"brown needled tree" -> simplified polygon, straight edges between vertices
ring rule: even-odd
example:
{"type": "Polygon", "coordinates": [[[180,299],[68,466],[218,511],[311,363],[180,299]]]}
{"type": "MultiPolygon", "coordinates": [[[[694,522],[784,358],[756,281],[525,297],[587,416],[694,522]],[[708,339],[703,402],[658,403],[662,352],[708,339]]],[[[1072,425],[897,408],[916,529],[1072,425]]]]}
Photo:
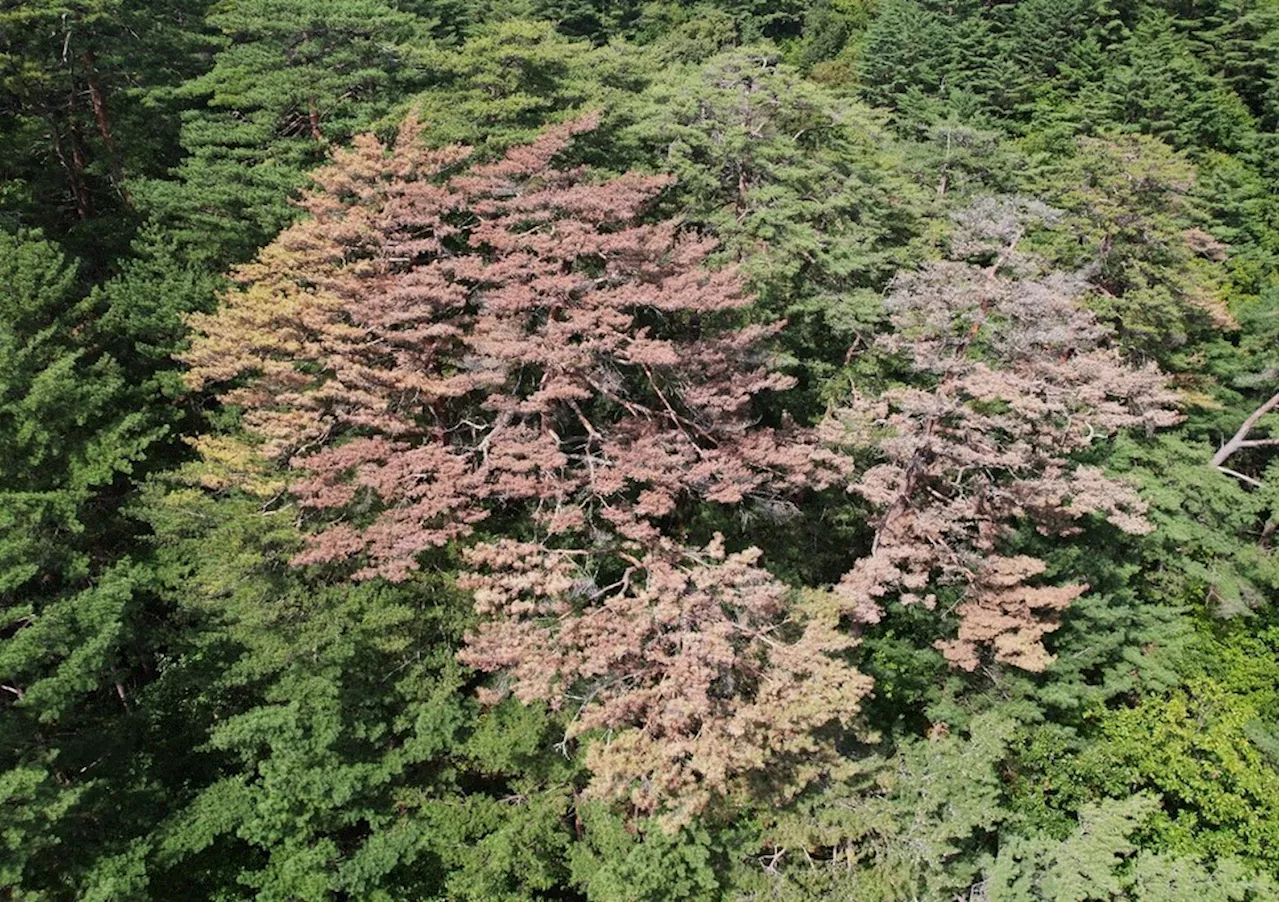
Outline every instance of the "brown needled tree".
{"type": "Polygon", "coordinates": [[[314,535],[301,563],[362,557],[367,564],[356,576],[404,579],[422,551],[464,536],[491,513],[527,503],[547,534],[589,533],[600,527],[636,541],[652,541],[680,503],[693,499],[732,504],[749,496],[793,493],[820,478],[804,435],[753,425],[752,396],[791,386],[790,378],[769,372],[763,345],[779,325],[742,325],[737,313],[749,303],[735,271],[699,269],[714,242],[678,234],[677,223],[639,224],[636,217],[667,179],[629,175],[594,185],[583,171],[552,168],[551,161],[590,120],[563,125],[496,163],[444,178],[468,154],[465,148],[422,149],[412,120],[390,152],[366,137],[315,176],[321,189],[303,202],[311,218],[289,229],[235,276],[240,284],[217,314],[192,318],[198,335],[187,357],[193,387],[235,384],[222,398],[244,408],[246,423],[267,454],[307,477],[292,488],[303,507],[341,515],[314,535]],[[355,506],[364,512],[358,523],[346,514],[355,506]]]}
{"type": "Polygon", "coordinates": [[[462,658],[480,669],[508,671],[515,695],[525,701],[546,700],[574,711],[565,740],[593,730],[619,731],[611,740],[592,745],[586,759],[593,775],[592,794],[625,798],[640,813],[662,812],[666,824],[678,827],[718,798],[758,788],[775,800],[793,794],[836,763],[834,746],[819,735],[825,726],[851,722],[872,682],[837,657],[856,643],[837,630],[838,612],[830,596],[811,595],[801,611],[786,587],[759,566],[758,548],[727,555],[719,533],[705,549],[694,551],[663,542],[638,557],[623,553],[624,568],[612,585],[602,586],[585,572],[578,553],[511,541],[482,545],[467,553],[478,572],[467,579],[485,621],[462,658]]]}
{"type": "Polygon", "coordinates": [[[747,325],[741,312],[750,302],[735,271],[701,268],[715,242],[681,232],[676,222],[643,223],[639,216],[668,179],[630,175],[595,183],[586,171],[553,164],[575,134],[595,126],[590,118],[563,125],[494,163],[460,171],[467,149],[426,150],[411,119],[391,149],[366,136],[315,176],[319,188],[303,202],[309,215],[235,273],[238,284],[215,315],[195,317],[190,384],[220,387],[224,401],[242,406],[249,434],[293,477],[290,493],[318,524],[296,564],[358,561],[355,578],[406,579],[426,550],[471,536],[481,522],[516,523],[526,542],[497,539],[471,548],[465,585],[474,590],[482,620],[463,659],[484,670],[504,670],[517,697],[576,707],[568,736],[599,728],[612,732],[589,756],[600,794],[627,794],[637,812],[663,811],[677,824],[753,776],[792,786],[823,761],[814,729],[851,718],[870,683],[837,658],[850,642],[836,631],[835,612],[801,618],[784,587],[758,566],[757,549],[727,555],[719,539],[702,552],[681,547],[680,523],[693,504],[777,503],[832,478],[831,459],[804,429],[757,424],[752,398],[792,383],[768,368],[765,344],[781,325],[747,325]]]}
{"type": "Polygon", "coordinates": [[[886,300],[895,330],[878,341],[880,351],[905,358],[920,387],[896,387],[873,399],[857,394],[822,427],[834,445],[876,452],[879,459],[850,487],[880,510],[873,550],[847,573],[837,588],[854,620],[877,623],[887,600],[934,605],[938,599],[930,587],[959,586],[958,635],[937,645],[952,664],[974,671],[988,653],[997,661],[1035,672],[1052,661],[1041,640],[1058,626],[1058,614],[1089,588],[1085,585],[1043,586],[1032,582],[1046,570],[1044,562],[1030,556],[1002,554],[1003,541],[1014,526],[1028,520],[1044,535],[1077,533],[1081,518],[1097,514],[1127,533],[1149,532],[1144,504],[1131,486],[1073,461],[1071,455],[1122,429],[1153,429],[1176,423],[1175,399],[1157,368],[1133,368],[1105,344],[1106,332],[1078,302],[1088,288],[1080,277],[1043,271],[1034,260],[1018,253],[1017,245],[1030,221],[1052,219],[1053,210],[1015,199],[983,202],[961,216],[952,251],[974,262],[942,261],[896,279],[886,300]]]}

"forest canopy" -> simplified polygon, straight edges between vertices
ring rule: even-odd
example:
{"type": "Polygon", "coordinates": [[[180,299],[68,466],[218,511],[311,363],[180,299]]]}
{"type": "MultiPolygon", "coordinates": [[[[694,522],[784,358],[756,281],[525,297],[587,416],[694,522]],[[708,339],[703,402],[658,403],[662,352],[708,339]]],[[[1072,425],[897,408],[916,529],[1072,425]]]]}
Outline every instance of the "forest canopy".
{"type": "Polygon", "coordinates": [[[18,900],[858,900],[1250,902],[1279,894],[1278,569],[1277,9],[1273,2],[790,0],[779,3],[558,0],[28,0],[0,10],[0,897],[18,900]]]}

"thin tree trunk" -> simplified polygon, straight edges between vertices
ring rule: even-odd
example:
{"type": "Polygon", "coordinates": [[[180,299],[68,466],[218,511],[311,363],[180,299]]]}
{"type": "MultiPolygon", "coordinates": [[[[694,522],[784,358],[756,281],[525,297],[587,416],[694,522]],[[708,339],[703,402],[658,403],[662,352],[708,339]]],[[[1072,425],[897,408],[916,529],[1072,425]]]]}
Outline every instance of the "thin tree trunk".
{"type": "MultiPolygon", "coordinates": [[[[69,127],[69,135],[72,157],[75,168],[83,184],[83,175],[87,167],[87,156],[84,138],[79,126],[74,117],[74,111],[69,111],[68,121],[69,127]]],[[[88,205],[90,196],[86,184],[85,187],[86,208],[88,205]]]]}
{"type": "Polygon", "coordinates": [[[69,155],[63,141],[56,119],[50,114],[49,119],[50,132],[54,151],[67,176],[68,186],[72,195],[79,219],[84,220],[89,218],[91,211],[88,190],[83,178],[83,155],[76,149],[69,155]]]}
{"type": "Polygon", "coordinates": [[[86,50],[82,56],[92,107],[99,132],[108,153],[114,156],[115,152],[114,141],[107,108],[105,93],[97,74],[96,67],[96,60],[92,51],[86,50]]]}
{"type": "Polygon", "coordinates": [[[308,101],[308,118],[312,137],[320,141],[324,141],[324,136],[320,126],[320,117],[314,100],[308,101]]]}

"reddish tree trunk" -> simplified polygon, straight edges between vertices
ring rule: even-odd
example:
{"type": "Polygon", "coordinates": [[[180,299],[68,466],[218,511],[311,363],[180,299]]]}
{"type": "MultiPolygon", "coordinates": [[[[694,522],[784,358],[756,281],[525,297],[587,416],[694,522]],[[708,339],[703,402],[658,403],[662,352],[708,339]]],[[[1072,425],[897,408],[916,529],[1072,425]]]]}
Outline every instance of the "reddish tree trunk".
{"type": "Polygon", "coordinates": [[[114,155],[115,151],[113,135],[107,108],[105,92],[96,71],[96,61],[92,51],[85,51],[82,56],[91,103],[99,132],[108,153],[114,155]]]}
{"type": "Polygon", "coordinates": [[[98,131],[103,142],[114,184],[125,204],[132,208],[132,202],[124,187],[125,180],[121,158],[117,151],[108,109],[106,92],[96,71],[96,59],[91,50],[87,50],[81,55],[92,108],[98,131]]]}

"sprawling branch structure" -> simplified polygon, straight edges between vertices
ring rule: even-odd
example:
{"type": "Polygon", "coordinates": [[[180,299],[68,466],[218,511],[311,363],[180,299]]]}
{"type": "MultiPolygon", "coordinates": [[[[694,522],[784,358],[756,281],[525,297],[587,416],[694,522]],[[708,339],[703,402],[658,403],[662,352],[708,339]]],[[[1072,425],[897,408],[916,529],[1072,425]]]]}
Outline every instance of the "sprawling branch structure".
{"type": "Polygon", "coordinates": [[[220,387],[267,454],[296,476],[289,491],[320,522],[296,564],[357,560],[356,578],[405,579],[427,549],[467,537],[488,517],[516,518],[533,543],[488,542],[469,551],[481,623],[464,657],[482,670],[505,670],[518,697],[581,706],[570,732],[600,728],[617,733],[590,753],[601,793],[627,793],[640,812],[667,806],[688,816],[747,777],[816,749],[812,728],[851,717],[869,685],[837,658],[849,642],[835,631],[835,616],[800,622],[780,585],[755,565],[759,552],[690,551],[675,538],[682,510],[695,502],[773,501],[830,481],[834,472],[805,430],[760,426],[751,411],[753,396],[791,384],[768,369],[764,346],[779,325],[745,324],[740,310],[750,302],[735,271],[700,268],[713,243],[680,234],[676,223],[642,224],[637,217],[668,180],[631,175],[593,184],[584,171],[552,164],[586,120],[564,125],[497,162],[458,172],[467,150],[426,151],[411,120],[390,150],[364,137],[315,177],[320,188],[304,201],[311,218],[289,229],[236,275],[239,284],[215,315],[196,317],[189,382],[220,387]]]}
{"type": "Polygon", "coordinates": [[[365,511],[315,533],[303,562],[364,557],[363,577],[405,578],[421,551],[463,536],[495,510],[528,503],[549,535],[603,528],[646,542],[684,498],[725,503],[802,488],[817,476],[804,436],[749,426],[752,396],[791,384],[766,368],[761,344],[778,326],[737,324],[735,313],[748,303],[735,272],[701,270],[710,242],[678,236],[675,223],[635,224],[635,216],[667,182],[635,175],[590,185],[582,171],[550,168],[551,161],[588,122],[575,122],[495,163],[444,179],[467,150],[426,151],[416,141],[417,126],[410,122],[390,153],[367,137],[315,177],[322,188],[304,201],[311,218],[289,230],[236,275],[240,285],[217,314],[194,318],[199,335],[187,357],[193,386],[239,382],[223,399],[243,406],[248,427],[264,440],[265,451],[307,477],[293,487],[300,504],[319,512],[365,511]]]}
{"type": "MultiPolygon", "coordinates": [[[[896,330],[879,341],[880,350],[906,359],[923,387],[896,387],[875,398],[858,395],[830,417],[823,430],[833,445],[876,450],[880,459],[851,487],[880,510],[874,549],[848,572],[837,588],[854,620],[877,622],[887,599],[935,605],[933,587],[954,586],[960,590],[958,637],[938,644],[951,663],[973,671],[989,649],[995,660],[1030,670],[1042,670],[1051,660],[1041,640],[1058,625],[1058,616],[1087,586],[1037,586],[1030,582],[1046,569],[1039,559],[1001,554],[1002,541],[1014,525],[1030,520],[1043,534],[1063,535],[1078,531],[1080,518],[1097,514],[1128,533],[1149,531],[1144,505],[1130,486],[1071,459],[1072,454],[1121,429],[1153,429],[1175,423],[1174,398],[1156,368],[1133,368],[1103,344],[1104,331],[1077,302],[1086,286],[1071,275],[1035,273],[1015,249],[1023,230],[1010,224],[1009,210],[995,208],[987,232],[1001,241],[990,249],[992,264],[943,261],[896,280],[886,301],[896,330]]],[[[975,256],[973,236],[964,237],[965,255],[975,256]]]]}

